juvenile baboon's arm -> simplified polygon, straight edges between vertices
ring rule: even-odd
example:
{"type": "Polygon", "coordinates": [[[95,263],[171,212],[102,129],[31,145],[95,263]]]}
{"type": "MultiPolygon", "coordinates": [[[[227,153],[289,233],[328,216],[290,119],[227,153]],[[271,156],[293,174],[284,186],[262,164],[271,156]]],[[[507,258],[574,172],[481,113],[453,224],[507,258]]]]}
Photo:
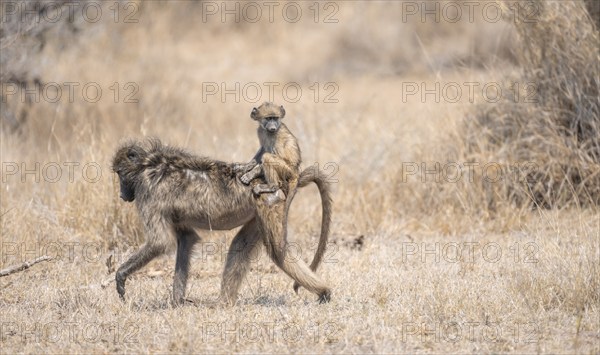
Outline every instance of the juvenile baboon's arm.
{"type": "Polygon", "coordinates": [[[254,159],[247,163],[234,163],[233,168],[234,173],[238,174],[239,173],[245,174],[246,173],[251,170],[256,166],[258,165],[258,162],[254,159]]]}
{"type": "Polygon", "coordinates": [[[247,173],[258,165],[258,163],[261,159],[263,154],[264,154],[263,148],[261,147],[250,162],[246,163],[234,163],[233,168],[235,174],[240,173],[245,174],[247,173]]]}

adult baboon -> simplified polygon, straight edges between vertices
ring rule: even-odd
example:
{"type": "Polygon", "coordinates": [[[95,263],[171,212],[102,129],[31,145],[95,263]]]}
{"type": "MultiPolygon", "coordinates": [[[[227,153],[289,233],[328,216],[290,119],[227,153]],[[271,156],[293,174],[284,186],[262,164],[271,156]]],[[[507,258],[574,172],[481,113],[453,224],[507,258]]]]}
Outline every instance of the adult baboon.
{"type": "MultiPolygon", "coordinates": [[[[243,183],[248,184],[262,173],[267,184],[255,184],[252,191],[256,194],[277,193],[283,188],[285,207],[278,206],[277,197],[270,199],[269,204],[257,203],[259,209],[257,215],[261,221],[265,217],[270,216],[266,220],[270,226],[264,233],[270,240],[287,239],[287,223],[289,208],[296,192],[300,172],[301,152],[296,138],[282,121],[285,116],[286,112],[283,106],[276,105],[270,102],[265,102],[257,108],[253,108],[250,117],[258,123],[257,135],[260,143],[260,148],[251,161],[247,164],[235,167],[245,173],[240,179],[243,183]],[[272,226],[274,216],[282,216],[282,220],[275,223],[284,223],[277,228],[284,236],[278,237],[269,234],[275,230],[272,226]],[[262,211],[262,208],[270,209],[270,211],[262,211]]],[[[326,238],[321,238],[314,257],[310,267],[312,271],[316,271],[325,252],[327,242],[326,238]]],[[[293,288],[297,294],[299,286],[298,282],[294,282],[293,288]]]]}
{"type": "MultiPolygon", "coordinates": [[[[163,145],[158,139],[149,139],[145,142],[133,141],[120,147],[113,158],[113,170],[118,174],[120,181],[121,198],[126,201],[135,201],[144,229],[146,240],[143,246],[126,261],[116,272],[116,286],[120,297],[124,298],[126,278],[166,250],[173,242],[177,241],[177,251],[173,293],[173,304],[183,304],[190,263],[190,256],[193,246],[200,238],[193,229],[227,230],[243,225],[231,243],[223,275],[221,294],[225,301],[234,303],[242,280],[249,267],[251,258],[257,251],[262,239],[275,263],[299,284],[318,295],[321,302],[329,300],[330,290],[308,267],[301,259],[290,261],[285,255],[287,245],[285,239],[271,242],[268,237],[260,238],[269,233],[259,229],[256,217],[256,206],[260,203],[268,203],[269,194],[262,195],[255,199],[250,189],[239,181],[231,164],[203,157],[197,157],[177,148],[163,145]]],[[[301,173],[298,186],[303,187],[315,181],[322,197],[322,219],[321,234],[328,235],[331,212],[331,199],[328,185],[322,172],[314,168],[308,168],[301,173]]],[[[273,236],[284,235],[275,230],[273,236]]],[[[274,219],[282,220],[280,216],[273,216],[274,219]]],[[[269,213],[278,213],[276,208],[269,213]]],[[[260,223],[267,227],[268,223],[260,223]]]]}

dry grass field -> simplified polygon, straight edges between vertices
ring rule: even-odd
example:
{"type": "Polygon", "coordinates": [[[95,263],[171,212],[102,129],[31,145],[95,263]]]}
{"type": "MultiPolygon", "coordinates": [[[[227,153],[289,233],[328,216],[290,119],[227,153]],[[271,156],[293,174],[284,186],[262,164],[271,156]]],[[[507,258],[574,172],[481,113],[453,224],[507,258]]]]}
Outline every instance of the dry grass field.
{"type": "MultiPolygon", "coordinates": [[[[413,1],[291,2],[87,2],[75,5],[62,1],[3,2],[0,41],[1,125],[0,270],[48,255],[52,259],[0,278],[0,353],[539,353],[600,354],[600,193],[599,10],[593,1],[531,1],[514,2],[413,1]],[[328,252],[318,273],[333,287],[332,302],[321,305],[305,289],[295,295],[291,280],[262,253],[244,282],[236,305],[229,308],[218,305],[220,281],[228,245],[237,231],[199,231],[203,241],[195,249],[185,306],[173,309],[170,304],[175,258],[173,252],[156,259],[129,279],[125,303],[120,301],[113,282],[114,270],[145,241],[134,205],[119,199],[117,176],[111,171],[112,154],[125,139],[153,136],[194,153],[226,161],[248,162],[259,145],[250,115],[252,108],[269,99],[286,106],[285,122],[299,140],[305,167],[317,164],[328,171],[334,188],[334,216],[328,252]]],[[[312,259],[318,237],[321,208],[316,187],[306,187],[297,194],[290,212],[289,239],[306,260],[312,259]]]]}

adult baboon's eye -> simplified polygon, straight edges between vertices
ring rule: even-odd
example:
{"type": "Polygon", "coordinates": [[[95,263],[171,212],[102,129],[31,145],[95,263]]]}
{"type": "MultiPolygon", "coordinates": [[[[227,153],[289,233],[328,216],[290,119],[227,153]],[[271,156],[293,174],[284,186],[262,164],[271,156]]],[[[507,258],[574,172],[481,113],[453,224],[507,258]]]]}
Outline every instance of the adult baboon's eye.
{"type": "Polygon", "coordinates": [[[127,153],[127,155],[128,159],[132,160],[136,158],[137,156],[137,154],[135,152],[131,151],[127,153]]]}

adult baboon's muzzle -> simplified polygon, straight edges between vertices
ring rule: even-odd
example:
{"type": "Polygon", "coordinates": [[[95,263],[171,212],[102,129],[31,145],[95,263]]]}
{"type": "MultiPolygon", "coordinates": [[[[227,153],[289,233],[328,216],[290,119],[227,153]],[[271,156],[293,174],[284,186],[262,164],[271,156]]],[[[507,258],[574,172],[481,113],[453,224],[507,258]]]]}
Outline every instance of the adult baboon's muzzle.
{"type": "Polygon", "coordinates": [[[135,199],[135,195],[134,190],[125,184],[121,180],[120,185],[120,197],[126,202],[131,202],[135,199]]]}
{"type": "Polygon", "coordinates": [[[122,192],[120,195],[121,199],[122,199],[126,202],[132,202],[134,199],[133,195],[126,195],[126,194],[122,192]]]}

